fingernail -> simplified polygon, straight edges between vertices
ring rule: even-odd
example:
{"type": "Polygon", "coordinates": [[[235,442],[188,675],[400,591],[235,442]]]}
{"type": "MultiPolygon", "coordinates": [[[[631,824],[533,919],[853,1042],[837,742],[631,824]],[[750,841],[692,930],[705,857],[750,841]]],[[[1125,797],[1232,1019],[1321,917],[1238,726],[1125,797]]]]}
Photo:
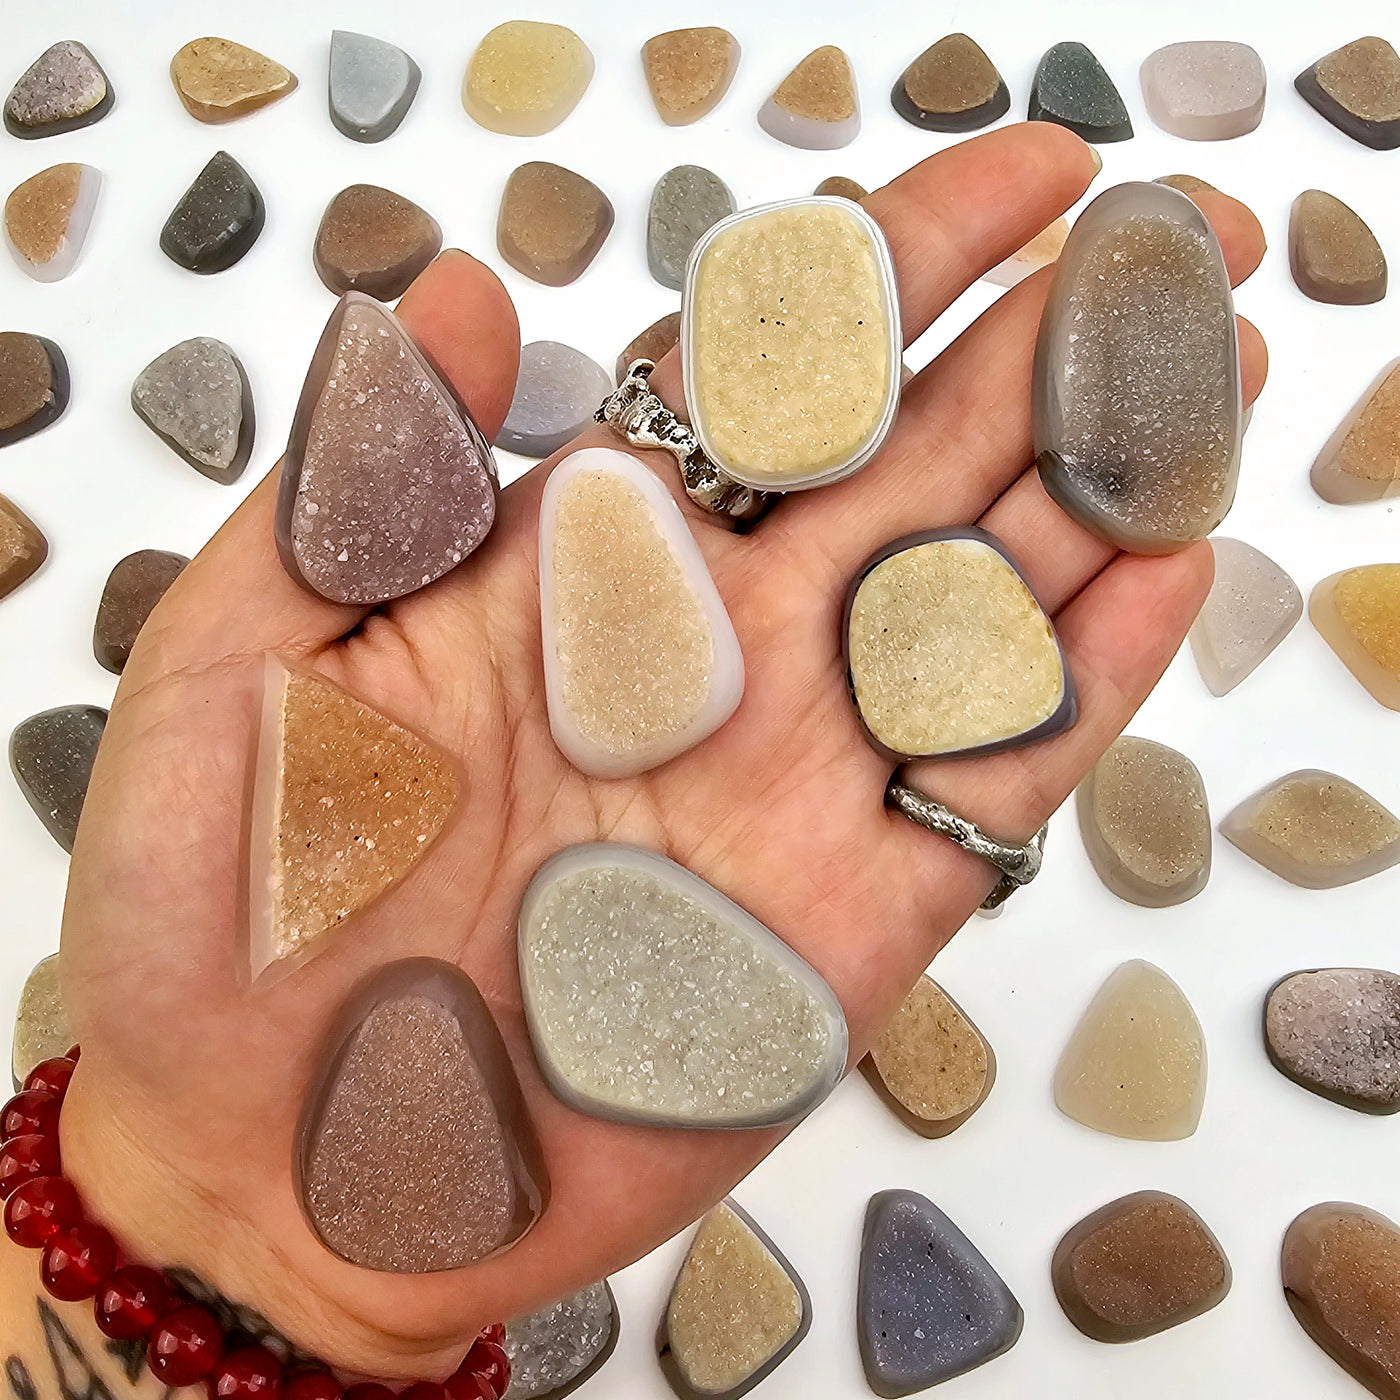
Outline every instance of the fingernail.
{"type": "Polygon", "coordinates": [[[1089,152],[1094,162],[1094,174],[1095,176],[1102,171],[1103,165],[1102,158],[1096,147],[1089,143],[1088,148],[1089,152]]]}

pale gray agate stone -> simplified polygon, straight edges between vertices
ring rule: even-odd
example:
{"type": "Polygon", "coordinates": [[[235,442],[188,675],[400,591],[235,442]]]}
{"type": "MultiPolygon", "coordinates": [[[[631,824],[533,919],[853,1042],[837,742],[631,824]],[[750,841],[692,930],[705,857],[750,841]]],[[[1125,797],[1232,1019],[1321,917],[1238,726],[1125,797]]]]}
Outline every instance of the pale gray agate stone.
{"type": "Polygon", "coordinates": [[[674,289],[682,288],[688,258],[696,242],[714,224],[736,212],[735,198],[723,181],[709,170],[695,165],[679,165],[662,175],[654,188],[649,209],[647,239],[648,264],[652,275],[661,285],[674,289]]]}
{"type": "Polygon", "coordinates": [[[71,1028],[61,994],[59,954],[54,953],[34,966],[21,991],[12,1041],[12,1079],[17,1092],[29,1074],[43,1060],[63,1055],[74,1043],[76,1038],[71,1028]]]}
{"type": "Polygon", "coordinates": [[[1142,554],[1171,553],[1207,536],[1223,520],[1235,496],[1243,424],[1236,320],[1224,258],[1210,225],[1190,198],[1165,185],[1133,182],[1116,186],[1097,198],[1076,221],[1060,257],[1038,337],[1033,378],[1033,428],[1040,475],[1051,498],[1080,524],[1119,548],[1142,554]]]}
{"type": "Polygon", "coordinates": [[[396,130],[412,104],[421,82],[421,71],[412,58],[399,47],[374,37],[349,31],[336,30],[332,32],[328,86],[329,113],[336,128],[349,138],[364,143],[380,142],[396,130]]]}
{"type": "Polygon", "coordinates": [[[175,452],[204,475],[225,485],[239,478],[250,457],[254,438],[254,415],[250,388],[241,362],[225,343],[210,337],[195,337],[177,344],[154,359],[137,377],[131,391],[132,408],[175,452]]]}
{"type": "Polygon", "coordinates": [[[502,1400],[560,1400],[596,1373],[611,1355],[617,1340],[619,1321],[616,1301],[606,1279],[507,1324],[503,1345],[511,1364],[511,1381],[502,1400]]]}
{"type": "Polygon", "coordinates": [[[1155,51],[1143,62],[1140,74],[1144,102],[1151,119],[1164,130],[1185,140],[1210,141],[1237,138],[1257,128],[1265,106],[1266,71],[1258,53],[1249,44],[1210,40],[1173,43],[1155,51]]]}
{"type": "Polygon", "coordinates": [[[516,387],[508,413],[495,441],[496,447],[534,458],[544,458],[568,443],[592,422],[595,410],[612,391],[612,382],[604,369],[584,353],[560,342],[538,341],[522,346],[516,387]]]}
{"type": "Polygon", "coordinates": [[[1281,567],[1253,546],[1232,538],[1216,537],[1210,540],[1215,560],[1215,581],[1188,635],[1194,657],[1205,684],[1216,697],[1226,695],[1258,667],[1285,638],[1303,614],[1303,600],[1297,585],[1281,567]]]}
{"type": "Polygon", "coordinates": [[[555,1093],[579,1111],[609,1119],[690,1128],[748,1128],[796,1121],[825,1099],[846,1068],[847,1029],[840,1003],[822,978],[781,940],[724,895],[677,864],[645,849],[599,842],[568,848],[544,864],[527,888],[519,917],[518,956],[527,1022],[540,1069],[555,1093]]]}

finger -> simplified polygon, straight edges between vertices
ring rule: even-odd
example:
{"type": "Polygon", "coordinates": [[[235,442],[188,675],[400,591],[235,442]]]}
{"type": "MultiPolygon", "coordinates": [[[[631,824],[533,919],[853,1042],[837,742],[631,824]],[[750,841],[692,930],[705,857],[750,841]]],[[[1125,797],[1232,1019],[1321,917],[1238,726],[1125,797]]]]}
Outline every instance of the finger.
{"type": "MultiPolygon", "coordinates": [[[[1032,463],[1031,382],[1036,335],[1054,273],[1046,268],[1004,295],[905,388],[897,424],[876,459],[860,474],[815,494],[772,524],[800,533],[853,571],[875,546],[907,532],[976,520],[1032,463]]],[[[1212,202],[1211,216],[1218,214],[1227,268],[1243,276],[1257,264],[1263,242],[1262,230],[1247,207],[1218,194],[1212,202]]],[[[1253,359],[1261,345],[1249,328],[1250,380],[1264,368],[1253,359]]]]}
{"type": "MultiPolygon", "coordinates": [[[[184,571],[146,623],[123,675],[122,690],[130,691],[169,671],[234,661],[273,649],[291,659],[308,657],[355,626],[366,610],[330,603],[292,579],[279,558],[272,528],[281,466],[279,462],[184,571]]],[[[508,294],[493,272],[463,252],[444,252],[418,277],[400,302],[398,315],[440,370],[489,439],[498,431],[513,392],[519,353],[518,324],[508,294]]]]}

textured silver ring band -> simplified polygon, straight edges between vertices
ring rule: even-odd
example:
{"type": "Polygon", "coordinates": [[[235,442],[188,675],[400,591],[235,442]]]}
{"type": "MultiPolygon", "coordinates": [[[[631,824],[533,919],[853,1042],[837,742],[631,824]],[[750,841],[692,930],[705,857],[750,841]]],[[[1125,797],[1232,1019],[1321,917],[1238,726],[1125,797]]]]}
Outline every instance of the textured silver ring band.
{"type": "Polygon", "coordinates": [[[739,529],[747,528],[770,508],[779,493],[767,492],[742,485],[725,474],[707,457],[691,427],[679,419],[650,388],[649,377],[655,367],[652,361],[640,358],[629,365],[627,375],[617,389],[604,400],[595,413],[595,420],[611,427],[631,445],[666,450],[674,456],[680,468],[684,488],[691,499],[703,509],[739,529]]]}
{"type": "Polygon", "coordinates": [[[1023,846],[1006,844],[990,837],[975,824],[924,794],[899,782],[892,777],[886,788],[885,803],[928,831],[947,837],[968,851],[985,859],[1001,872],[1001,879],[981,905],[984,910],[996,909],[1015,891],[1035,878],[1042,867],[1044,846],[1048,827],[1043,825],[1030,842],[1023,846]]]}

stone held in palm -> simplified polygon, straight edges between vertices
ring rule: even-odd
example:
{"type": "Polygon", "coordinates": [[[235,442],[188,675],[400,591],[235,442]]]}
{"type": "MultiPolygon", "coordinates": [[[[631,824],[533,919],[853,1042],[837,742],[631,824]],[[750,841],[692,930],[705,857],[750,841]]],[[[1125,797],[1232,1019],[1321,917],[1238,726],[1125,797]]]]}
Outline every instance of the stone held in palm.
{"type": "Polygon", "coordinates": [[[1266,998],[1264,1018],[1265,1043],[1271,1063],[1283,1074],[1310,1091],[1356,1111],[1388,1115],[1400,1109],[1400,975],[1382,969],[1343,967],[1297,971],[1276,983],[1266,998]]]}
{"type": "Polygon", "coordinates": [[[827,45],[812,51],[795,66],[758,112],[759,125],[772,137],[789,145],[806,149],[837,149],[850,144],[859,133],[861,122],[859,100],[852,66],[846,54],[837,46],[827,45]]]}
{"type": "Polygon", "coordinates": [[[1067,1317],[1085,1335],[1100,1342],[1121,1343],[1140,1340],[1194,1319],[1221,1303],[1231,1289],[1232,1269],[1218,1241],[1200,1217],[1184,1201],[1159,1191],[1142,1191],[1114,1200],[1078,1222],[1058,1243],[1051,1266],[1054,1291],[1067,1317]]]}
{"type": "Polygon", "coordinates": [[[901,336],[894,269],[882,230],[862,207],[846,199],[808,197],[744,211],[714,226],[696,246],[690,261],[682,307],[682,362],[685,397],[692,425],[709,458],[736,481],[765,490],[801,490],[837,481],[862,467],[878,449],[892,425],[899,400],[901,336]]]}
{"type": "Polygon", "coordinates": [[[1311,470],[1311,485],[1321,498],[1337,505],[1379,500],[1400,494],[1400,358],[1388,363],[1340,424],[1316,457],[1311,470]]]}
{"type": "Polygon", "coordinates": [[[661,1370],[680,1400],[738,1400],[771,1374],[808,1334],[812,1316],[810,1297],[800,1277],[762,1229],[729,1197],[703,1217],[674,1284],[658,1333],[661,1370]]]}
{"type": "Polygon", "coordinates": [[[876,749],[891,760],[991,752],[1045,738],[1072,726],[1078,713],[1074,681],[1051,623],[1002,544],[973,526],[910,535],[885,546],[860,568],[848,594],[844,634],[849,685],[864,733],[876,749]]]}
{"type": "Polygon", "coordinates": [[[1211,589],[1188,635],[1195,661],[1208,688],[1217,697],[1225,695],[1247,678],[1274,650],[1294,627],[1304,611],[1301,593],[1292,579],[1282,568],[1256,548],[1238,540],[1217,536],[1211,539],[1216,574],[1211,589]]]}
{"type": "Polygon", "coordinates": [[[511,1364],[511,1380],[506,1393],[510,1400],[560,1400],[585,1383],[605,1365],[615,1349],[620,1328],[619,1311],[609,1283],[604,1280],[506,1324],[503,1345],[511,1364]]]}
{"type": "Polygon", "coordinates": [[[984,281],[1007,288],[1017,285],[1031,274],[1057,261],[1063,250],[1069,234],[1068,222],[1062,215],[1014,253],[983,275],[984,281]]]}
{"type": "Polygon", "coordinates": [[[12,733],[9,745],[10,766],[21,791],[47,830],[66,852],[72,851],[93,765],[109,712],[91,705],[69,705],[44,711],[21,722],[12,733]]]}
{"type": "Polygon", "coordinates": [[[714,224],[736,212],[736,204],[732,193],[720,178],[701,166],[682,165],[673,168],[661,176],[654,187],[648,212],[647,239],[648,266],[654,279],[668,288],[680,289],[684,282],[686,263],[695,244],[714,224]]]}
{"type": "Polygon", "coordinates": [[[421,81],[421,69],[407,53],[391,43],[368,35],[336,29],[332,32],[328,78],[329,115],[336,128],[349,138],[363,143],[378,143],[394,133],[412,105],[421,81]]]}
{"type": "Polygon", "coordinates": [[[941,1138],[953,1132],[973,1115],[990,1094],[996,1075],[996,1062],[991,1046],[970,1018],[933,979],[922,976],[859,1066],[891,1110],[908,1126],[926,1138],[941,1138]]]}
{"type": "Polygon", "coordinates": [[[1374,149],[1388,150],[1400,146],[1400,56],[1386,39],[1368,35],[1334,50],[1298,75],[1294,84],[1299,93],[1334,126],[1355,140],[1374,149]]]}
{"type": "Polygon", "coordinates": [[[898,1397],[924,1390],[981,1366],[1008,1351],[1020,1337],[1024,1317],[1017,1299],[989,1262],[954,1223],[930,1201],[911,1190],[887,1190],[874,1195],[867,1206],[862,1239],[857,1302],[858,1341],[868,1384],[881,1397],[898,1397]]]}
{"type": "Polygon", "coordinates": [[[1309,600],[1309,619],[1344,664],[1378,702],[1391,710],[1400,710],[1400,564],[1384,563],[1351,568],[1331,575],[1315,586],[1309,600]]]}
{"type": "Polygon", "coordinates": [[[361,293],[344,295],[331,316],[315,351],[295,414],[283,469],[275,521],[279,553],[292,576],[331,601],[370,606],[412,593],[454,569],[484,541],[496,517],[496,472],[490,448],[455,394],[389,310],[361,293]]]}
{"type": "Polygon", "coordinates": [[[516,385],[511,404],[494,446],[535,458],[544,458],[570,442],[592,423],[594,411],[614,387],[605,370],[592,359],[572,347],[553,341],[536,341],[522,347],[516,385]]]}
{"type": "Polygon", "coordinates": [[[130,554],[117,563],[109,575],[100,598],[93,634],[94,655],[101,666],[117,675],[122,673],[141,629],[152,611],[189,561],[188,557],[170,552],[147,549],[130,554]]]}
{"type": "Polygon", "coordinates": [[[176,205],[161,230],[160,247],[171,260],[190,271],[203,274],[217,273],[235,265],[249,252],[263,230],[266,210],[260,191],[243,167],[228,153],[220,150],[210,159],[176,205]]]}
{"type": "Polygon", "coordinates": [[[981,47],[965,33],[955,33],[945,36],[920,54],[903,72],[891,91],[893,109],[909,123],[934,131],[960,133],[980,129],[1000,119],[1009,110],[1010,95],[1003,78],[981,47]]]}
{"type": "Polygon", "coordinates": [[[356,184],[341,190],[326,206],[314,243],[313,262],[319,278],[336,296],[355,290],[382,301],[396,300],[441,251],[443,237],[438,222],[414,202],[378,185],[356,184]]]}
{"type": "Polygon", "coordinates": [[[1299,194],[1292,207],[1289,226],[1289,259],[1294,282],[1307,297],[1324,303],[1350,305],[1369,304],[1385,298],[1389,273],[1385,256],[1369,227],[1351,208],[1328,193],[1313,189],[1299,194]]]}
{"type": "Polygon", "coordinates": [[[526,891],[519,916],[519,964],[527,1021],[537,1060],[550,1088],[568,1104],[591,1116],[657,1125],[712,1129],[769,1126],[801,1119],[828,1095],[846,1068],[847,1030],[840,1002],[814,969],[749,914],[689,871],[652,852],[617,843],[569,847],[543,865],[526,891]]]}
{"type": "Polygon", "coordinates": [[[64,40],[49,46],[20,77],[5,100],[3,115],[4,125],[11,135],[26,139],[56,135],[90,125],[105,116],[113,107],[114,95],[106,74],[89,50],[78,41],[64,40]]]}
{"type": "Polygon", "coordinates": [[[1081,1018],[1057,1065],[1054,1089],[1056,1106],[1067,1116],[1096,1131],[1117,1137],[1151,1141],[1173,1141],[1190,1137],[1198,1126],[1206,1091],[1206,1047],[1200,1024],[1180,988],[1159,968],[1139,959],[1122,964],[1104,983],[1081,1018]]]}
{"type": "Polygon", "coordinates": [[[1400,1312],[1400,1230],[1390,1219],[1364,1206],[1336,1201],[1316,1205],[1302,1212],[1287,1229],[1281,1250],[1281,1273],[1285,1298],[1298,1322],[1317,1345],[1366,1388],[1383,1400],[1400,1400],[1400,1341],[1393,1321],[1400,1312]]]}
{"type": "Polygon", "coordinates": [[[1203,890],[1210,876],[1212,832],[1205,788],[1199,770],[1184,754],[1151,740],[1125,735],[1115,741],[1078,786],[1076,800],[1080,828],[1090,860],[1106,886],[1121,898],[1150,908],[1183,903],[1203,890]]]}
{"type": "Polygon", "coordinates": [[[297,87],[297,79],[291,71],[265,55],[235,41],[209,36],[189,41],[173,56],[169,71],[179,99],[191,116],[204,123],[223,123],[246,115],[287,95],[297,87]]]}
{"type": "Polygon", "coordinates": [[[1147,554],[1170,553],[1205,537],[1220,524],[1234,500],[1243,428],[1237,331],[1229,280],[1219,244],[1204,215],[1186,195],[1154,183],[1128,183],[1105,191],[1078,217],[1059,260],[1037,341],[1032,387],[1034,442],[1042,482],[1053,500],[1079,523],[1121,549],[1147,554]]]}
{"type": "Polygon", "coordinates": [[[616,382],[620,384],[625,378],[629,367],[636,360],[642,358],[658,363],[678,344],[681,330],[681,313],[677,311],[669,313],[655,321],[629,343],[618,357],[615,368],[616,382]]]}
{"type": "Polygon", "coordinates": [[[728,90],[738,66],[741,49],[735,37],[726,30],[716,27],[698,27],[664,32],[646,41],[641,52],[646,81],[656,110],[667,125],[687,125],[701,118],[714,109],[728,90]]]}
{"type": "Polygon", "coordinates": [[[423,858],[450,818],[459,797],[460,782],[450,761],[433,745],[319,676],[286,667],[270,653],[266,659],[260,723],[256,746],[249,848],[250,965],[255,979],[275,963],[290,970],[317,950],[326,936],[400,880],[423,858]]]}
{"type": "Polygon", "coordinates": [[[48,426],[60,417],[68,405],[70,394],[70,378],[66,358],[57,344],[45,338],[25,332],[3,331],[0,335],[0,448],[21,441],[48,426]]]}
{"type": "Polygon", "coordinates": [[[1175,43],[1156,50],[1144,61],[1139,75],[1144,99],[1151,120],[1168,133],[1188,140],[1209,141],[1233,139],[1244,135],[1258,127],[1264,111],[1267,80],[1265,68],[1256,50],[1244,43],[1206,40],[1175,43]]]}
{"type": "Polygon", "coordinates": [[[295,1168],[304,1212],[324,1244],[342,1258],[366,1268],[403,1274],[422,1274],[456,1269],[502,1253],[527,1234],[548,1203],[549,1187],[541,1149],[504,1041],[490,1010],[473,982],[452,964],[424,957],[389,964],[359,986],[339,1018],[303,1110],[295,1168]]]}
{"type": "Polygon", "coordinates": [[[88,233],[101,184],[101,173],[92,166],[66,162],[38,173],[16,187],[6,199],[4,214],[5,239],[19,267],[35,280],[46,282],[61,280],[74,270],[88,233]]]}
{"type": "Polygon", "coordinates": [[[536,161],[519,166],[510,176],[502,196],[497,225],[497,247],[505,262],[530,279],[551,286],[564,286],[576,280],[590,265],[613,227],[614,217],[613,205],[593,181],[550,162],[536,161]]]}
{"type": "Polygon", "coordinates": [[[594,55],[575,32],[561,25],[513,19],[494,28],[482,40],[469,62],[462,86],[462,104],[471,117],[488,130],[516,136],[537,136],[553,130],[570,114],[590,84],[594,71],[594,55]]]}
{"type": "Polygon", "coordinates": [[[41,961],[32,969],[20,993],[12,1041],[12,1079],[17,1092],[34,1068],[44,1060],[65,1055],[77,1039],[69,1021],[61,993],[59,953],[54,953],[41,961]]]}
{"type": "Polygon", "coordinates": [[[42,531],[8,498],[0,495],[0,598],[4,598],[37,572],[47,558],[48,542],[42,531]]]}
{"type": "Polygon", "coordinates": [[[165,350],[143,369],[132,385],[131,401],[134,411],[185,461],[210,479],[225,485],[238,479],[250,458],[255,438],[255,418],[251,390],[242,363],[228,345],[211,337],[194,337],[165,350]]]}
{"type": "Polygon", "coordinates": [[[1031,89],[1028,112],[1028,120],[1048,120],[1067,127],[1087,142],[1108,143],[1131,139],[1133,131],[1130,119],[1117,88],[1092,52],[1082,43],[1067,41],[1054,44],[1040,59],[1031,89]]]}
{"type": "Polygon", "coordinates": [[[1400,820],[1361,788],[1334,773],[1311,769],[1294,771],[1268,785],[1238,805],[1220,824],[1220,832],[1246,855],[1292,884],[1314,889],[1333,888],[1375,875],[1400,862],[1400,820]]]}

